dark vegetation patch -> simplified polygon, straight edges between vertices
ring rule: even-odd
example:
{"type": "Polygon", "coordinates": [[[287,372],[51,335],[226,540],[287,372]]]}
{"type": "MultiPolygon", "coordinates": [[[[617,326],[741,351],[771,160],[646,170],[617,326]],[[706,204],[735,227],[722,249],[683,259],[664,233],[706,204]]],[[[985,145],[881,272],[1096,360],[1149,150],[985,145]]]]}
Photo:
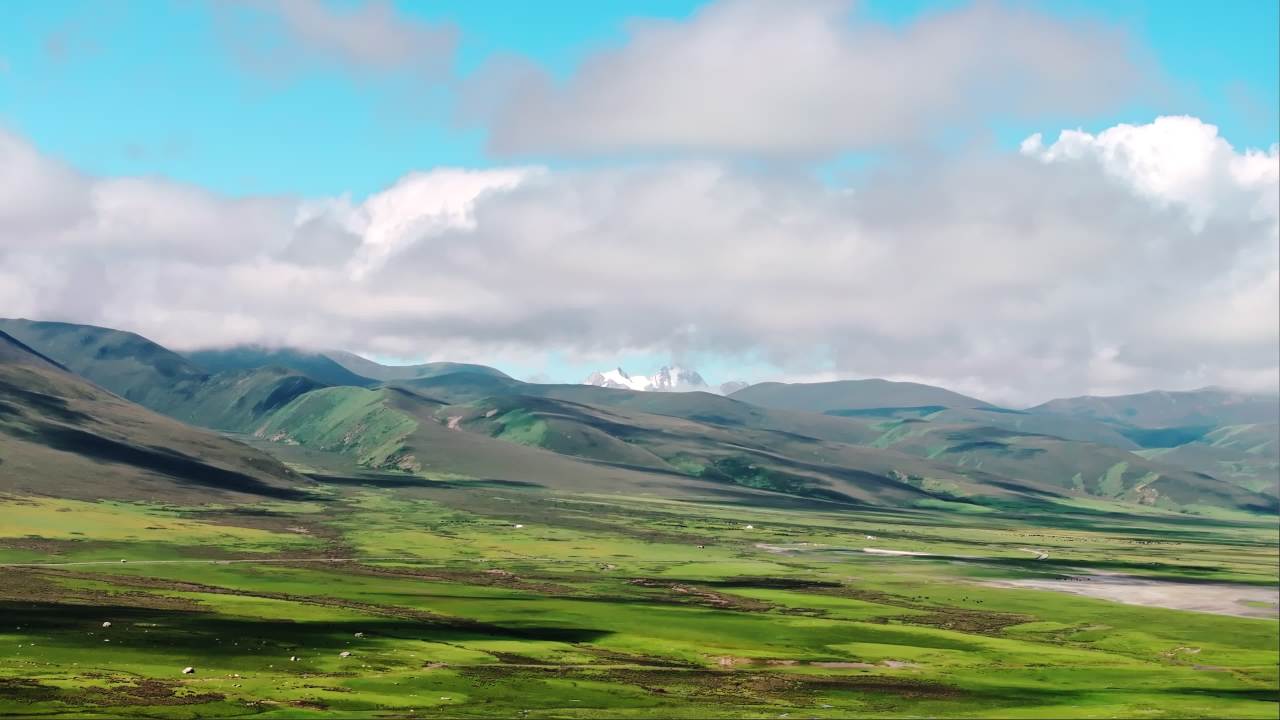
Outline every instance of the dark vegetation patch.
{"type": "Polygon", "coordinates": [[[699,477],[705,480],[730,483],[750,488],[799,496],[812,497],[839,502],[854,502],[848,496],[822,486],[816,478],[792,473],[767,466],[752,458],[744,456],[729,456],[716,459],[700,473],[699,477]]]}
{"type": "Polygon", "coordinates": [[[527,481],[483,478],[471,480],[435,480],[412,474],[379,473],[366,475],[347,475],[309,474],[308,476],[322,484],[349,487],[374,487],[384,489],[422,488],[443,490],[473,488],[533,489],[545,487],[540,484],[527,481]]]}
{"type": "MultiPolygon", "coordinates": [[[[1080,575],[1082,571],[1095,570],[1119,571],[1132,578],[1198,584],[1223,582],[1215,577],[1223,572],[1223,567],[1216,565],[1190,564],[1171,564],[1170,560],[1141,562],[1119,560],[1057,559],[1051,557],[1045,559],[1000,557],[958,558],[949,558],[955,563],[969,563],[1023,570],[1040,575],[1049,574],[1055,579],[1069,579],[1080,575]],[[1161,572],[1190,573],[1190,575],[1175,575],[1161,572]]],[[[1270,587],[1275,585],[1274,580],[1241,578],[1230,580],[1235,584],[1256,585],[1270,587]]],[[[1188,556],[1194,557],[1195,550],[1187,549],[1188,556]]]]}
{"type": "Polygon", "coordinates": [[[1280,702],[1280,689],[1272,688],[1216,688],[1194,687],[1192,688],[1176,688],[1164,691],[1173,694],[1184,694],[1208,696],[1221,699],[1242,700],[1251,700],[1261,702],[1275,703],[1280,702]]]}
{"type": "MultiPolygon", "coordinates": [[[[28,633],[43,636],[42,645],[76,648],[108,635],[114,644],[170,656],[179,667],[235,658],[248,666],[265,666],[299,648],[337,651],[349,648],[349,641],[357,631],[371,636],[434,642],[460,642],[494,639],[514,639],[571,643],[591,643],[610,635],[610,631],[529,623],[495,624],[404,609],[310,599],[292,601],[344,607],[384,616],[350,620],[300,621],[225,616],[203,611],[144,608],[125,605],[83,605],[53,601],[0,601],[0,615],[28,633]],[[104,619],[114,623],[108,631],[100,627],[104,619]]],[[[234,593],[243,596],[262,597],[270,594],[234,593]]]]}
{"type": "MultiPolygon", "coordinates": [[[[270,393],[253,407],[253,415],[257,417],[284,406],[298,397],[312,390],[326,386],[307,377],[299,376],[289,376],[278,382],[272,389],[270,393]]],[[[245,399],[243,395],[237,400],[238,404],[245,399]]]]}
{"type": "Polygon", "coordinates": [[[718,580],[698,581],[703,584],[715,587],[765,589],[798,590],[842,588],[842,584],[838,582],[794,577],[770,577],[742,576],[718,580]]]}
{"type": "Polygon", "coordinates": [[[1218,426],[1210,425],[1198,425],[1156,428],[1116,427],[1120,434],[1136,443],[1143,448],[1169,448],[1201,440],[1206,435],[1214,430],[1218,426]]]}
{"type": "Polygon", "coordinates": [[[179,693],[183,686],[179,683],[140,678],[103,687],[92,686],[81,689],[67,689],[46,685],[34,680],[23,678],[0,678],[0,699],[26,704],[50,702],[57,702],[74,707],[168,706],[204,704],[224,700],[225,696],[215,693],[179,693]]]}
{"type": "Polygon", "coordinates": [[[62,692],[59,688],[44,685],[37,681],[25,678],[0,677],[0,699],[8,700],[26,704],[52,701],[60,699],[62,692]]]}
{"type": "Polygon", "coordinates": [[[1005,628],[1035,621],[1034,617],[1020,614],[978,611],[951,607],[928,614],[904,616],[893,621],[898,623],[932,627],[970,634],[995,635],[1002,633],[1005,628]]]}
{"type": "Polygon", "coordinates": [[[930,405],[926,406],[912,406],[844,409],[828,410],[823,414],[841,417],[866,417],[889,418],[909,415],[918,417],[946,410],[945,406],[930,405]]]}
{"type": "MultiPolygon", "coordinates": [[[[172,597],[122,588],[110,592],[95,588],[66,586],[53,582],[46,577],[41,569],[31,568],[9,567],[0,569],[0,608],[4,603],[19,604],[26,602],[41,604],[53,602],[79,607],[118,606],[146,610],[164,610],[179,611],[196,610],[200,606],[195,601],[179,597],[172,597]]],[[[94,579],[104,580],[100,575],[94,579]]]]}
{"type": "Polygon", "coordinates": [[[19,405],[0,401],[0,415],[17,416],[24,414],[25,408],[30,407],[42,414],[64,422],[75,424],[87,424],[93,422],[93,417],[70,408],[66,399],[29,390],[0,379],[0,395],[6,396],[17,401],[19,405]]]}
{"type": "Polygon", "coordinates": [[[1000,442],[988,440],[977,440],[962,443],[948,447],[944,452],[949,453],[956,453],[988,450],[1002,452],[1009,450],[1009,444],[1000,442]]]}
{"type": "MultiPolygon", "coordinates": [[[[573,643],[590,642],[609,635],[611,631],[526,623],[497,624],[438,614],[407,607],[363,602],[333,597],[275,592],[238,590],[186,581],[175,581],[149,577],[117,575],[111,578],[116,585],[145,589],[255,597],[305,604],[354,610],[385,618],[382,622],[405,628],[412,628],[436,638],[443,637],[459,639],[502,638],[557,641],[573,643]]],[[[330,626],[336,623],[295,623],[286,621],[259,621],[236,619],[201,613],[185,615],[185,623],[200,621],[213,626],[242,623],[265,623],[264,629],[283,627],[300,628],[307,625],[330,626]]],[[[98,581],[102,576],[59,569],[42,568],[41,572],[51,575],[98,581]]],[[[56,606],[56,602],[33,602],[38,606],[56,606]]],[[[0,618],[5,614],[5,601],[0,601],[0,618]]],[[[365,625],[375,625],[380,621],[372,619],[365,625]]],[[[343,627],[360,622],[337,623],[343,627]]],[[[68,605],[74,609],[84,606],[68,605]]]]}
{"type": "MultiPolygon", "coordinates": [[[[813,675],[764,671],[731,671],[698,667],[601,668],[489,665],[460,668],[459,673],[478,685],[501,686],[517,681],[560,680],[606,682],[641,688],[651,693],[670,697],[674,701],[713,702],[720,708],[769,706],[769,717],[777,716],[778,704],[816,706],[818,697],[839,693],[887,696],[885,700],[958,700],[974,696],[973,692],[937,682],[901,676],[813,675]]],[[[749,713],[747,717],[758,717],[759,713],[749,713]]]]}
{"type": "Polygon", "coordinates": [[[76,693],[78,702],[99,706],[167,706],[203,704],[224,700],[225,696],[215,693],[190,693],[178,694],[182,684],[154,679],[136,679],[131,682],[104,687],[90,687],[76,693]]]}

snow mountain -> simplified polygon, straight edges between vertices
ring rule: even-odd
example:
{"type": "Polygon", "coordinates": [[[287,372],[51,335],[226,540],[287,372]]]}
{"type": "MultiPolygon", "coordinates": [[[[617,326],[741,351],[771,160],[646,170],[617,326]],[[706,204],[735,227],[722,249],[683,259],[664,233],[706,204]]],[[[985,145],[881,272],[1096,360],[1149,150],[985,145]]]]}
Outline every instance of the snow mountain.
{"type": "Polygon", "coordinates": [[[695,391],[714,392],[695,370],[675,366],[664,366],[652,375],[632,375],[619,368],[603,372],[594,372],[585,380],[583,384],[609,388],[642,391],[672,392],[695,391]]]}

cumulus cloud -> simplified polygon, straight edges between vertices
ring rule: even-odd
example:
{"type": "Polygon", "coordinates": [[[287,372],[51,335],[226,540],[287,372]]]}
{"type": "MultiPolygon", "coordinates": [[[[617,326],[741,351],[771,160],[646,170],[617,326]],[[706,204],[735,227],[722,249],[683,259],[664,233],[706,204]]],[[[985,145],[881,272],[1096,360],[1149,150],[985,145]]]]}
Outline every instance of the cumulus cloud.
{"type": "Polygon", "coordinates": [[[334,63],[353,71],[407,71],[424,76],[438,75],[449,68],[457,43],[457,31],[452,26],[425,22],[400,14],[389,0],[376,0],[350,8],[336,7],[322,0],[218,0],[215,8],[223,36],[243,62],[261,72],[275,74],[298,69],[303,62],[334,63]]]}
{"type": "Polygon", "coordinates": [[[1125,37],[1106,27],[1054,19],[1021,6],[991,2],[927,15],[902,28],[876,23],[854,12],[852,0],[817,0],[797,4],[772,0],[722,0],[703,9],[688,21],[634,21],[624,45],[588,56],[567,81],[558,82],[539,68],[513,63],[491,67],[485,78],[472,84],[474,112],[490,130],[490,148],[499,154],[546,153],[625,153],[635,151],[684,151],[816,156],[910,141],[941,131],[956,132],[992,114],[1021,116],[1089,112],[1133,96],[1143,89],[1144,74],[1125,37]]]}
{"type": "Polygon", "coordinates": [[[1194,118],[1163,118],[1150,124],[1027,140],[1020,152],[983,150],[943,153],[885,166],[851,187],[832,187],[807,174],[764,173],[712,162],[681,162],[561,171],[525,167],[472,171],[440,169],[412,174],[368,199],[226,198],[157,180],[89,178],[42,156],[19,138],[0,134],[0,301],[6,314],[82,321],[129,328],[177,348],[250,341],[344,348],[393,356],[480,361],[545,354],[702,353],[767,359],[783,373],[923,379],[1002,401],[1028,403],[1054,396],[1221,384],[1273,390],[1280,382],[1279,151],[1239,151],[1194,118]]]}

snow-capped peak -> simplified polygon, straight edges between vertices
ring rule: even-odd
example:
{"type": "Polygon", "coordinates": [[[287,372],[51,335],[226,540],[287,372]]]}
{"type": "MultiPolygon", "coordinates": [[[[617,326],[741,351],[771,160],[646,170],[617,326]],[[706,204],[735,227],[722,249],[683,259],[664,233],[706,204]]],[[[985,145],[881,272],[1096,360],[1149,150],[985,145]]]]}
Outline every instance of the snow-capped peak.
{"type": "Polygon", "coordinates": [[[696,371],[678,366],[664,366],[651,376],[631,375],[619,368],[603,372],[594,372],[585,380],[584,384],[617,389],[625,389],[639,391],[710,391],[708,385],[696,371]]]}
{"type": "Polygon", "coordinates": [[[602,372],[594,372],[585,380],[584,384],[617,389],[644,390],[650,389],[648,378],[643,376],[633,377],[620,368],[602,372]]]}

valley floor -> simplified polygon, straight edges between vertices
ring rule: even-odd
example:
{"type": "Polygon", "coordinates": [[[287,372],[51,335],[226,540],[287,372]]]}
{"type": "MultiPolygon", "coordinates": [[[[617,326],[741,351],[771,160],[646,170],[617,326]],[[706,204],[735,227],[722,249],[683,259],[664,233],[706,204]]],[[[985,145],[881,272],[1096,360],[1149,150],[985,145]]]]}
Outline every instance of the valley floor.
{"type": "Polygon", "coordinates": [[[854,508],[826,504],[772,509],[708,501],[555,493],[509,483],[388,476],[326,477],[310,500],[270,502],[253,508],[81,502],[28,496],[2,498],[0,514],[0,715],[139,717],[744,717],[1271,717],[1279,711],[1276,524],[1251,519],[1129,514],[1114,508],[1079,506],[1055,515],[854,508]],[[1085,575],[1194,595],[1220,587],[1245,588],[1244,599],[1220,598],[1219,614],[1129,604],[1053,590],[1085,575]]]}

